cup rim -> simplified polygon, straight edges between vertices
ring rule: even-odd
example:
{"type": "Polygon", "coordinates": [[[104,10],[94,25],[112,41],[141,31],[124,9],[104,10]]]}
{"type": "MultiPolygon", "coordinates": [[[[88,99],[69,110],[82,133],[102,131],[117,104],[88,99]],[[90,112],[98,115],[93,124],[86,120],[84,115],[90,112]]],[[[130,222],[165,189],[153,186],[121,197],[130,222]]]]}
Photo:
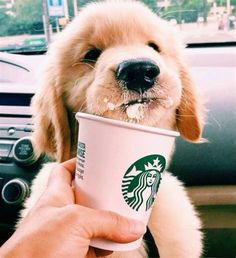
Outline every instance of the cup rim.
{"type": "Polygon", "coordinates": [[[95,121],[111,125],[125,128],[142,131],[151,133],[163,135],[167,136],[176,137],[180,136],[180,133],[176,131],[154,127],[137,124],[116,120],[95,115],[86,113],[78,112],[77,112],[75,116],[78,121],[78,118],[82,118],[90,120],[95,120],[95,121]]]}

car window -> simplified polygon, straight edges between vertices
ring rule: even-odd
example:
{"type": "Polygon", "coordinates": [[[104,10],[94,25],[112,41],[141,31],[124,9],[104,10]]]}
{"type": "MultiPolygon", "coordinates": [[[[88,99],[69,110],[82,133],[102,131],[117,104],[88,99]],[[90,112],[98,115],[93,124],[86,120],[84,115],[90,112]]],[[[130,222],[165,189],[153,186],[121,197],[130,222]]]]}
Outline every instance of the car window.
{"type": "MultiPolygon", "coordinates": [[[[0,0],[0,51],[17,53],[42,52],[46,51],[48,43],[53,40],[54,36],[66,27],[69,22],[78,14],[78,10],[84,5],[90,1],[88,0],[0,0]]],[[[235,42],[236,38],[236,0],[204,0],[200,1],[196,0],[143,0],[157,15],[167,20],[180,31],[185,44],[214,43],[235,42]]]]}

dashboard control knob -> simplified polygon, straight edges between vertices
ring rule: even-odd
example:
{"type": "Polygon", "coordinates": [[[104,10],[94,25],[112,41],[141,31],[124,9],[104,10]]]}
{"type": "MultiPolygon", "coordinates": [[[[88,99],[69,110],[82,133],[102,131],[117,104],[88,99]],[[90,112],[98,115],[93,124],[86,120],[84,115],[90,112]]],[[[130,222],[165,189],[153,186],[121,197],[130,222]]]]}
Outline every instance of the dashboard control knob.
{"type": "Polygon", "coordinates": [[[13,147],[13,156],[15,161],[20,164],[24,166],[29,166],[33,164],[37,161],[39,157],[36,157],[35,153],[34,152],[32,141],[32,138],[30,137],[22,137],[16,141],[13,147]]]}
{"type": "Polygon", "coordinates": [[[29,189],[28,183],[24,181],[25,180],[18,178],[16,178],[9,181],[3,186],[1,194],[3,199],[5,203],[13,205],[20,204],[22,203],[29,194],[30,190],[29,189]]]}
{"type": "Polygon", "coordinates": [[[16,130],[14,127],[12,127],[8,129],[8,135],[12,135],[15,134],[16,130]]]}

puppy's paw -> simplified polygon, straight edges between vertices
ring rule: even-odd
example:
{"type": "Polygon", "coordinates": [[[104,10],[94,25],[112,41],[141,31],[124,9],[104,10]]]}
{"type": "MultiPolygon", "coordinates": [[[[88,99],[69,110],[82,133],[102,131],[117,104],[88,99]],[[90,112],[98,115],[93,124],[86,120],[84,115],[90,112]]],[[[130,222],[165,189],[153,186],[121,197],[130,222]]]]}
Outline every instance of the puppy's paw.
{"type": "Polygon", "coordinates": [[[202,241],[201,222],[199,217],[187,194],[187,192],[180,181],[170,173],[165,172],[159,190],[152,212],[149,222],[149,227],[158,248],[161,258],[168,258],[172,257],[177,258],[197,258],[201,257],[202,249],[202,241]]]}

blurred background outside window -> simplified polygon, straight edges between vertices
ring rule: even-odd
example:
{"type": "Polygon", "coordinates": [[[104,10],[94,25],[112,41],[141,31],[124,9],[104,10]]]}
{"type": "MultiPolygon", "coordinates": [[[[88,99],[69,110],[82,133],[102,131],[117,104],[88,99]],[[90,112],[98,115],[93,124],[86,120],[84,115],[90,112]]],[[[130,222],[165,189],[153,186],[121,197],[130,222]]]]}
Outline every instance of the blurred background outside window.
{"type": "MultiPolygon", "coordinates": [[[[0,51],[18,53],[34,51],[45,51],[48,45],[53,39],[56,34],[65,28],[70,21],[77,15],[80,8],[90,0],[0,0],[0,51]]],[[[232,42],[236,42],[236,0],[147,0],[143,0],[157,15],[167,20],[180,31],[184,41],[187,44],[209,43],[232,42]]]]}

